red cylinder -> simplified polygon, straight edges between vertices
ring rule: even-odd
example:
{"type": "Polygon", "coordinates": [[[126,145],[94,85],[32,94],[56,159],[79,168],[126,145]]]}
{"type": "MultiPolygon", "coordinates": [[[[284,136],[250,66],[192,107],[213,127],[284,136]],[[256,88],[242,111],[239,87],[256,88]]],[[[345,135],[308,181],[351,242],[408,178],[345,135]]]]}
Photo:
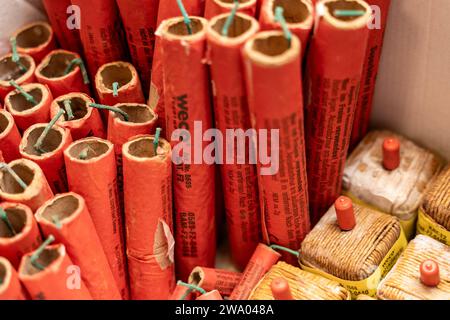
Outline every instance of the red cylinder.
{"type": "Polygon", "coordinates": [[[49,184],[54,194],[65,192],[67,192],[67,181],[65,169],[63,152],[72,142],[72,138],[69,130],[54,125],[49,131],[42,144],[41,149],[44,153],[36,150],[34,146],[48,124],[37,124],[28,128],[24,133],[20,146],[20,152],[22,157],[33,161],[38,164],[44,173],[49,184]]]}
{"type": "MultiPolygon", "coordinates": [[[[78,29],[74,27],[69,28],[68,25],[69,18],[68,13],[69,8],[71,5],[71,0],[43,0],[43,3],[56,38],[60,46],[64,49],[72,51],[82,51],[82,46],[78,29]]],[[[69,11],[73,14],[76,12],[73,10],[69,11]]],[[[72,18],[76,18],[73,15],[72,18]]],[[[71,20],[72,22],[77,20],[71,20]]]]}
{"type": "MultiPolygon", "coordinates": [[[[265,31],[257,34],[254,38],[247,42],[244,48],[244,61],[246,68],[246,75],[249,106],[254,129],[258,132],[261,139],[258,148],[261,159],[258,160],[259,186],[263,233],[266,241],[297,250],[310,229],[306,169],[306,161],[304,148],[303,105],[301,70],[300,43],[295,34],[289,44],[282,31],[265,31]],[[260,149],[267,145],[267,155],[271,155],[270,168],[262,163],[262,154],[260,149]],[[268,140],[261,136],[263,130],[267,130],[268,140]]],[[[292,259],[291,255],[286,255],[286,259],[292,259]]]]}
{"type": "Polygon", "coordinates": [[[127,36],[128,45],[133,65],[136,67],[141,79],[144,92],[150,88],[150,82],[155,42],[155,35],[159,0],[117,0],[117,2],[127,36]]]}
{"type": "Polygon", "coordinates": [[[18,85],[22,85],[35,82],[35,77],[34,73],[36,68],[36,64],[31,56],[22,54],[19,54],[20,59],[20,63],[26,68],[26,71],[22,72],[18,65],[12,60],[12,54],[7,54],[7,55],[0,57],[0,80],[0,99],[0,103],[3,102],[7,94],[15,89],[14,87],[10,85],[10,80],[14,80],[18,85]]]}
{"type": "Polygon", "coordinates": [[[67,193],[58,195],[44,204],[36,213],[36,218],[43,233],[44,237],[54,236],[57,242],[63,244],[66,248],[67,252],[74,264],[80,268],[82,279],[93,298],[97,300],[120,300],[121,296],[99,238],[84,200],[80,195],[73,193],[67,193]]]}
{"type": "Polygon", "coordinates": [[[425,260],[420,266],[420,278],[421,282],[427,286],[434,287],[438,286],[440,282],[440,275],[439,266],[437,262],[433,260],[425,260]]]}
{"type": "Polygon", "coordinates": [[[383,158],[383,165],[386,170],[393,170],[397,169],[400,165],[400,142],[397,138],[393,137],[391,138],[386,138],[383,142],[382,150],[383,158]]]}
{"type": "Polygon", "coordinates": [[[106,138],[106,134],[99,110],[88,106],[95,101],[92,98],[85,94],[81,93],[71,93],[59,97],[54,100],[51,105],[51,118],[54,118],[61,108],[65,110],[64,101],[69,100],[74,118],[70,120],[67,113],[56,122],[58,126],[69,129],[72,137],[74,141],[91,136],[102,138],[106,138]]]}
{"type": "Polygon", "coordinates": [[[6,222],[0,219],[0,256],[7,258],[15,268],[18,268],[21,260],[22,256],[38,247],[42,241],[39,229],[33,213],[30,208],[22,204],[3,202],[0,206],[5,212],[13,230],[14,228],[14,233],[9,228],[6,222]]]}
{"type": "Polygon", "coordinates": [[[371,7],[376,6],[372,11],[376,14],[374,22],[379,21],[379,25],[369,25],[369,35],[361,81],[361,85],[353,125],[350,148],[352,151],[361,140],[365,137],[369,130],[375,87],[383,45],[384,35],[386,28],[391,0],[368,0],[366,1],[371,7]]]}
{"type": "Polygon", "coordinates": [[[27,25],[21,28],[15,32],[12,36],[16,38],[17,44],[17,51],[20,53],[26,54],[31,56],[38,65],[44,57],[52,50],[56,49],[56,43],[52,27],[48,23],[40,21],[42,22],[34,22],[27,25]]]}
{"type": "Polygon", "coordinates": [[[318,17],[308,56],[307,80],[305,88],[307,105],[305,127],[308,164],[308,175],[311,219],[312,225],[316,224],[341,193],[343,172],[350,140],[351,131],[356,105],[358,89],[360,85],[363,63],[367,45],[368,31],[367,25],[371,16],[371,9],[364,1],[358,0],[340,1],[330,0],[324,0],[320,2],[324,9],[323,15],[318,17]],[[339,17],[334,14],[335,10],[345,10],[350,7],[354,10],[360,10],[365,12],[363,16],[349,17],[339,17]]]}
{"type": "Polygon", "coordinates": [[[74,142],[66,149],[64,153],[69,189],[81,195],[85,200],[90,212],[99,237],[123,299],[128,299],[128,291],[123,233],[123,225],[118,194],[116,165],[113,144],[105,140],[91,137],[79,140],[74,142]]]}
{"type": "Polygon", "coordinates": [[[195,267],[189,277],[189,283],[200,287],[207,291],[211,291],[215,290],[219,291],[221,295],[225,296],[229,296],[233,290],[239,282],[243,274],[240,273],[226,270],[210,268],[200,267],[195,267]]]}
{"type": "Polygon", "coordinates": [[[252,256],[248,264],[243,273],[240,281],[234,289],[230,296],[230,300],[247,300],[250,294],[253,289],[274,264],[278,261],[281,256],[279,253],[273,250],[269,247],[263,244],[259,244],[252,256]]]}
{"type": "MultiPolygon", "coordinates": [[[[164,136],[166,136],[166,130],[165,109],[163,79],[163,77],[161,43],[161,39],[158,35],[155,42],[155,50],[151,74],[151,82],[150,86],[149,99],[148,103],[158,116],[159,118],[159,125],[162,129],[164,136]]],[[[180,15],[180,10],[178,7],[176,0],[166,0],[164,1],[160,1],[158,9],[157,26],[158,28],[164,20],[175,17],[180,15]]],[[[184,0],[183,3],[186,10],[189,15],[198,16],[203,16],[204,10],[204,0],[184,0]]]]}
{"type": "MultiPolygon", "coordinates": [[[[214,17],[209,23],[207,33],[212,80],[214,84],[214,111],[216,128],[220,130],[225,138],[227,129],[244,130],[251,128],[250,118],[243,75],[244,71],[242,63],[241,50],[244,43],[258,31],[258,21],[244,14],[237,13],[230,27],[228,36],[222,36],[222,28],[230,14],[224,14],[214,17]]],[[[220,167],[221,171],[225,201],[227,224],[231,253],[234,261],[239,268],[243,269],[246,265],[256,247],[260,241],[260,219],[257,184],[256,166],[251,164],[238,164],[237,158],[238,146],[234,144],[234,153],[232,165],[225,161],[226,151],[230,143],[228,140],[222,151],[223,163],[220,167]]],[[[245,149],[249,150],[250,141],[246,141],[245,149]]]]}
{"type": "Polygon", "coordinates": [[[273,296],[275,300],[294,300],[290,289],[289,284],[284,278],[276,278],[272,280],[271,285],[271,291],[273,296]]]}
{"type": "Polygon", "coordinates": [[[124,60],[127,54],[125,38],[122,28],[120,17],[115,0],[71,0],[72,4],[79,7],[80,21],[80,29],[79,29],[81,41],[83,46],[85,59],[92,79],[94,79],[95,75],[100,67],[105,64],[113,61],[124,60]]]}
{"type": "Polygon", "coordinates": [[[18,184],[10,173],[4,170],[0,171],[0,198],[6,201],[16,203],[21,203],[29,207],[34,213],[44,202],[53,197],[53,193],[49,185],[41,168],[34,162],[27,159],[19,159],[9,163],[9,167],[16,173],[27,186],[25,190],[18,184]]]}
{"type": "MultiPolygon", "coordinates": [[[[220,14],[226,13],[231,11],[235,7],[234,1],[228,0],[206,0],[205,7],[205,12],[204,17],[208,20],[220,14]]],[[[239,4],[238,11],[247,14],[251,16],[255,16],[256,12],[257,4],[257,0],[238,0],[239,4]]]]}
{"type": "Polygon", "coordinates": [[[82,92],[88,94],[90,93],[89,85],[86,83],[80,66],[76,65],[71,68],[67,74],[66,73],[67,69],[73,60],[80,59],[80,56],[76,53],[64,50],[53,50],[48,54],[36,68],[35,76],[36,76],[38,82],[47,85],[50,89],[54,97],[56,98],[62,95],[74,92],[82,92]]]}
{"type": "MultiPolygon", "coordinates": [[[[204,163],[202,159],[202,151],[208,144],[207,142],[195,143],[194,150],[189,151],[191,159],[182,159],[178,156],[183,152],[180,148],[190,148],[186,140],[177,144],[175,136],[189,134],[192,141],[195,130],[199,136],[212,127],[212,115],[210,101],[208,68],[204,61],[206,46],[206,28],[207,22],[204,18],[191,17],[193,35],[189,35],[182,18],[166,19],[161,28],[163,65],[167,124],[167,136],[172,138],[173,148],[176,144],[178,152],[174,154],[178,159],[174,168],[174,196],[176,224],[176,248],[177,274],[178,278],[185,281],[194,267],[200,265],[208,267],[214,266],[216,246],[215,209],[215,166],[204,163]]],[[[187,158],[188,154],[182,155],[187,158]]]]}
{"type": "Polygon", "coordinates": [[[25,293],[21,285],[16,271],[7,259],[0,257],[0,300],[26,300],[25,293]]]}
{"type": "Polygon", "coordinates": [[[19,269],[19,279],[25,287],[33,300],[91,300],[92,297],[83,281],[82,281],[79,269],[72,261],[68,255],[65,246],[61,244],[46,247],[39,257],[38,261],[44,268],[44,270],[40,270],[32,265],[31,261],[31,257],[34,252],[29,253],[23,257],[19,269]]]}
{"type": "Polygon", "coordinates": [[[14,118],[14,120],[18,127],[22,132],[28,129],[32,125],[36,123],[45,123],[50,121],[50,106],[53,100],[53,96],[48,87],[45,85],[34,83],[22,86],[23,90],[32,96],[36,100],[37,104],[28,101],[21,93],[16,90],[10,92],[5,98],[5,107],[11,114],[14,118]]]}
{"type": "Polygon", "coordinates": [[[20,159],[21,157],[19,150],[19,146],[21,138],[21,136],[11,114],[4,110],[0,110],[0,149],[2,153],[4,159],[7,163],[17,159],[20,159]]]}
{"type": "Polygon", "coordinates": [[[341,230],[346,231],[350,231],[355,227],[356,223],[354,210],[352,201],[349,197],[341,196],[336,200],[334,205],[336,213],[338,224],[341,230]]]}

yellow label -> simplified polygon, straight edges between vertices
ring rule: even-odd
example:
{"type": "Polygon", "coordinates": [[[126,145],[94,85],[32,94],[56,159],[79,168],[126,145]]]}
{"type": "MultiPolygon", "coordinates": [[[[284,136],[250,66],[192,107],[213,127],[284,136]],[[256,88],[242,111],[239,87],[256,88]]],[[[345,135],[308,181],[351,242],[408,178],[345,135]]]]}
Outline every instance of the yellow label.
{"type": "Polygon", "coordinates": [[[450,231],[446,229],[433,220],[433,219],[420,208],[419,211],[419,215],[417,225],[417,234],[421,234],[429,236],[445,244],[450,246],[450,231]]]}
{"type": "MultiPolygon", "coordinates": [[[[406,239],[411,240],[415,233],[416,219],[415,215],[412,218],[407,220],[403,220],[399,218],[399,221],[406,237],[406,239]]],[[[364,206],[377,211],[384,212],[375,206],[367,203],[361,200],[349,192],[344,192],[342,193],[350,198],[351,198],[354,203],[364,206]]],[[[396,215],[392,214],[390,214],[394,216],[396,215]]]]}
{"type": "Polygon", "coordinates": [[[343,280],[316,268],[306,266],[300,261],[300,265],[303,270],[320,275],[331,280],[338,282],[348,290],[351,294],[354,300],[358,295],[362,294],[375,297],[376,295],[377,288],[380,282],[392,268],[399,257],[406,247],[407,245],[407,240],[402,230],[398,239],[383,259],[373,274],[366,279],[358,281],[343,280]]]}

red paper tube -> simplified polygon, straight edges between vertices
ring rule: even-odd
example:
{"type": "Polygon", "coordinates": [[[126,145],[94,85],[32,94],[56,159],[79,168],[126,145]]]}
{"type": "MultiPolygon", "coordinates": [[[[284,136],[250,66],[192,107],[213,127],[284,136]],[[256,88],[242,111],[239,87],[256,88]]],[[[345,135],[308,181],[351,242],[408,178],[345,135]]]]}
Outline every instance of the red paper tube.
{"type": "Polygon", "coordinates": [[[2,151],[0,149],[0,162],[5,163],[5,159],[4,159],[2,151]]]}
{"type": "Polygon", "coordinates": [[[22,157],[33,161],[39,165],[44,173],[51,188],[54,194],[68,191],[67,186],[67,181],[65,169],[63,152],[72,142],[72,138],[69,129],[62,128],[57,126],[51,128],[45,138],[40,149],[36,149],[35,145],[48,124],[36,124],[27,129],[24,133],[20,146],[20,152],[22,157]]]}
{"type": "Polygon", "coordinates": [[[263,244],[259,244],[252,256],[244,272],[240,281],[234,289],[230,296],[230,300],[247,300],[250,294],[253,289],[274,264],[278,261],[281,255],[267,246],[263,244]]]}
{"type": "Polygon", "coordinates": [[[92,137],[79,140],[75,142],[66,149],[64,153],[69,189],[70,190],[79,194],[84,198],[91,214],[96,229],[115,279],[123,299],[128,299],[128,293],[122,219],[116,178],[117,174],[113,144],[105,140],[98,138],[92,137]]]}
{"type": "MultiPolygon", "coordinates": [[[[232,11],[235,4],[234,0],[206,0],[205,7],[205,15],[204,13],[205,18],[209,20],[217,15],[225,13],[232,11]]],[[[251,16],[255,16],[256,12],[257,4],[257,0],[238,0],[239,4],[238,11],[247,14],[251,16]]]]}
{"type": "Polygon", "coordinates": [[[73,193],[68,193],[59,195],[45,203],[36,213],[36,218],[45,237],[54,236],[56,241],[64,245],[74,264],[80,268],[80,274],[83,281],[94,299],[99,300],[120,300],[121,296],[99,238],[84,199],[80,195],[73,193]]]}
{"type": "Polygon", "coordinates": [[[124,204],[125,202],[127,257],[128,255],[131,297],[135,300],[167,300],[175,287],[173,226],[172,209],[172,161],[170,144],[166,141],[152,136],[140,136],[123,145],[124,204]]]}
{"type": "Polygon", "coordinates": [[[59,97],[54,100],[51,105],[51,116],[52,120],[56,116],[60,109],[66,110],[66,105],[70,106],[73,116],[73,118],[69,116],[67,112],[57,122],[58,126],[69,129],[72,137],[74,141],[91,136],[102,138],[106,138],[106,134],[99,110],[88,106],[95,101],[92,98],[85,94],[81,93],[71,93],[59,97]]]}
{"type": "Polygon", "coordinates": [[[189,283],[196,285],[202,288],[207,291],[211,291],[216,290],[223,296],[229,296],[232,292],[241,279],[242,275],[241,273],[225,270],[209,268],[199,267],[195,267],[189,277],[189,283]]]}
{"type": "Polygon", "coordinates": [[[127,36],[128,45],[132,61],[140,75],[144,90],[148,90],[150,86],[150,80],[155,42],[155,34],[157,19],[158,6],[159,0],[117,0],[117,2],[127,36]]]}
{"type": "MultiPolygon", "coordinates": [[[[164,98],[163,77],[162,57],[161,46],[161,39],[158,35],[155,42],[155,50],[153,60],[149,98],[148,103],[158,116],[159,118],[159,125],[162,129],[163,134],[166,135],[165,106],[164,98]]],[[[163,20],[175,17],[182,15],[177,4],[177,0],[166,0],[164,1],[160,1],[158,9],[157,26],[160,26],[163,20]]],[[[204,0],[183,0],[183,4],[188,14],[195,16],[203,16],[204,10],[204,0]]]]}
{"type": "Polygon", "coordinates": [[[43,58],[52,50],[56,49],[56,43],[52,27],[48,23],[44,22],[34,22],[23,27],[16,31],[13,35],[17,42],[17,51],[21,53],[29,55],[33,58],[36,63],[40,63],[43,58]]]}
{"type": "Polygon", "coordinates": [[[0,223],[0,256],[7,258],[15,268],[18,268],[21,260],[22,256],[38,247],[42,241],[39,229],[33,213],[30,208],[22,204],[5,202],[0,205],[2,211],[0,223]]]}
{"type": "Polygon", "coordinates": [[[44,202],[53,197],[53,193],[49,185],[41,168],[34,162],[27,159],[19,159],[9,163],[9,166],[15,173],[27,186],[24,190],[9,172],[3,169],[0,173],[0,198],[6,201],[16,203],[21,203],[29,207],[34,213],[44,202]]]}
{"type": "Polygon", "coordinates": [[[85,57],[92,80],[98,69],[105,64],[114,61],[122,60],[126,58],[127,52],[120,17],[115,0],[71,0],[72,4],[79,7],[81,16],[80,27],[80,35],[84,50],[85,57]]]}
{"type": "Polygon", "coordinates": [[[28,129],[32,125],[36,123],[44,123],[50,121],[50,106],[53,100],[52,94],[47,86],[42,84],[34,83],[22,86],[22,89],[28,94],[32,96],[36,103],[30,101],[21,93],[17,90],[11,91],[5,98],[5,107],[11,114],[14,118],[15,123],[22,132],[28,129]]]}
{"type": "Polygon", "coordinates": [[[368,42],[361,81],[361,85],[356,109],[351,138],[350,148],[352,151],[368,132],[372,110],[372,106],[374,95],[375,87],[378,71],[383,45],[384,35],[386,27],[391,0],[367,0],[368,4],[377,6],[379,9],[374,10],[375,14],[379,14],[379,16],[375,16],[375,22],[379,20],[380,25],[378,26],[374,24],[370,28],[368,42]]]}
{"type": "Polygon", "coordinates": [[[84,65],[75,64],[75,62],[80,61],[80,57],[78,54],[64,50],[54,50],[48,54],[36,68],[35,76],[40,83],[45,84],[49,87],[52,93],[55,98],[68,93],[77,92],[81,92],[89,94],[90,90],[88,85],[89,79],[84,65]]]}
{"type": "MultiPolygon", "coordinates": [[[[245,131],[251,127],[246,94],[241,53],[243,44],[259,30],[258,21],[244,14],[237,13],[229,27],[228,36],[223,36],[222,31],[229,14],[222,14],[212,19],[209,24],[207,33],[212,80],[214,84],[214,111],[216,126],[224,136],[227,129],[241,129],[245,131]]],[[[255,187],[257,183],[256,166],[249,164],[240,164],[234,159],[234,164],[221,164],[222,179],[225,199],[226,214],[231,253],[234,261],[239,268],[243,269],[246,265],[256,247],[260,241],[260,224],[258,192],[255,187]]],[[[237,144],[233,150],[237,155],[237,144]]],[[[225,155],[226,145],[221,153],[225,155]]],[[[250,149],[247,141],[246,150],[250,149]]]]}
{"type": "Polygon", "coordinates": [[[362,0],[324,0],[318,4],[323,7],[323,14],[318,17],[318,21],[309,51],[306,90],[306,140],[308,164],[308,174],[311,220],[313,225],[317,223],[321,217],[333,203],[341,193],[342,177],[348,149],[360,82],[369,31],[367,25],[371,17],[371,8],[362,0]],[[364,11],[363,16],[345,17],[340,17],[336,15],[337,10],[351,10],[364,11]]]}
{"type": "Polygon", "coordinates": [[[21,285],[16,271],[7,259],[0,257],[0,300],[26,300],[25,293],[21,285]]]}
{"type": "Polygon", "coordinates": [[[95,78],[95,85],[100,103],[111,106],[120,103],[145,103],[141,85],[137,71],[130,63],[118,61],[106,64],[99,69],[95,78]],[[115,81],[118,85],[116,96],[114,96],[114,86],[115,81]]]}
{"type": "Polygon", "coordinates": [[[65,246],[61,244],[46,247],[41,253],[36,261],[43,270],[36,267],[32,262],[32,257],[35,252],[31,252],[23,257],[19,269],[19,279],[29,293],[33,300],[91,300],[92,297],[81,278],[79,267],[75,265],[67,254],[65,246]]]}
{"type": "MultiPolygon", "coordinates": [[[[161,28],[164,75],[165,98],[167,110],[167,134],[169,138],[176,129],[184,129],[188,131],[192,140],[195,126],[194,121],[202,127],[197,134],[202,134],[212,127],[212,118],[210,102],[208,67],[204,62],[206,46],[206,19],[195,17],[190,17],[193,35],[189,35],[182,17],[165,20],[161,28]]],[[[216,249],[215,200],[215,167],[206,163],[196,164],[192,161],[188,164],[181,159],[181,163],[174,166],[174,190],[176,225],[176,248],[177,274],[179,279],[186,280],[193,268],[199,265],[210,267],[214,265],[216,249]]],[[[209,143],[203,142],[194,152],[201,153],[200,147],[205,148],[209,143]]],[[[180,142],[181,146],[186,142],[180,142]]]]}
{"type": "Polygon", "coordinates": [[[68,22],[69,16],[67,11],[71,4],[71,0],[44,0],[43,3],[56,38],[58,42],[61,47],[67,50],[80,52],[82,50],[82,46],[79,32],[77,28],[68,28],[68,22]]]}
{"type": "Polygon", "coordinates": [[[35,75],[34,75],[36,67],[35,63],[32,57],[28,55],[19,54],[20,59],[19,61],[22,66],[25,67],[26,71],[22,71],[18,64],[15,63],[12,58],[12,53],[4,56],[0,57],[0,102],[3,102],[7,94],[15,89],[10,83],[11,80],[15,81],[18,85],[22,85],[35,82],[35,75]]]}
{"type": "Polygon", "coordinates": [[[196,300],[223,300],[223,298],[219,291],[218,290],[215,290],[208,292],[198,297],[196,300]]]}
{"type": "Polygon", "coordinates": [[[168,300],[194,300],[195,295],[193,292],[193,290],[185,286],[178,284],[177,284],[174,290],[168,300]]]}
{"type": "Polygon", "coordinates": [[[19,147],[21,136],[11,114],[4,110],[0,110],[0,148],[4,161],[9,162],[21,158],[19,147]]]}
{"type": "Polygon", "coordinates": [[[258,167],[259,179],[260,201],[262,212],[263,235],[269,243],[276,243],[297,250],[310,228],[310,222],[309,217],[303,120],[303,98],[302,94],[300,41],[294,34],[289,42],[281,31],[265,31],[257,34],[254,38],[247,42],[244,48],[244,62],[246,66],[246,75],[249,106],[254,128],[258,131],[263,130],[269,130],[268,135],[272,135],[278,129],[279,146],[273,145],[274,139],[271,138],[267,149],[272,158],[271,168],[264,167],[259,161],[258,167]]]}
{"type": "Polygon", "coordinates": [[[280,6],[283,10],[283,15],[289,30],[299,38],[301,45],[301,53],[303,58],[306,51],[314,21],[314,8],[310,1],[311,0],[264,0],[262,4],[261,14],[259,20],[262,30],[269,30],[280,29],[282,28],[280,23],[276,21],[275,14],[275,9],[280,6]]]}

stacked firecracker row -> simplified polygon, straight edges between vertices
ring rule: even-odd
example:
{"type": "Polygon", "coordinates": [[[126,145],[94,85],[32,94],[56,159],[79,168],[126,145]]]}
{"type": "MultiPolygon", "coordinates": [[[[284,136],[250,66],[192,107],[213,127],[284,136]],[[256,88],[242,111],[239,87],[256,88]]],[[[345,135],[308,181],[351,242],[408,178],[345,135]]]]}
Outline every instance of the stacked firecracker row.
{"type": "MultiPolygon", "coordinates": [[[[390,0],[98,0],[44,0],[51,25],[40,21],[24,27],[11,36],[11,53],[0,58],[0,200],[0,299],[196,299],[201,300],[278,299],[450,299],[450,170],[440,157],[392,131],[367,131],[390,0]],[[276,171],[264,164],[236,161],[241,155],[222,165],[194,161],[190,164],[181,160],[197,156],[179,152],[185,142],[178,129],[206,136],[210,128],[242,130],[278,130],[279,146],[268,145],[267,155],[279,154],[276,171]],[[227,238],[234,267],[229,270],[215,268],[217,238],[224,219],[227,226],[227,238]],[[66,9],[71,4],[79,6],[82,18],[80,28],[68,29],[66,9]],[[373,16],[371,5],[379,6],[382,16],[373,16]]],[[[246,157],[258,138],[245,140],[246,157]]],[[[203,142],[197,147],[203,151],[211,142],[203,142]]],[[[215,151],[226,154],[227,143],[215,151]]]]}

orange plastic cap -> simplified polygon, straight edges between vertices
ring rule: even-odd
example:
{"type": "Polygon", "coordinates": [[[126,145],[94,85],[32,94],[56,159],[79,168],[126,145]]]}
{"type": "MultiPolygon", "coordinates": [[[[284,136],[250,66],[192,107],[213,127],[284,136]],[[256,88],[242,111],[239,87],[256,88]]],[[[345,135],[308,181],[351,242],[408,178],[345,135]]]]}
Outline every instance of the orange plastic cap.
{"type": "Polygon", "coordinates": [[[440,278],[439,267],[438,263],[433,260],[426,260],[421,264],[420,269],[420,278],[422,283],[428,286],[433,287],[437,286],[440,282],[440,278]]]}
{"type": "Polygon", "coordinates": [[[273,296],[275,300],[294,300],[288,283],[285,279],[281,278],[276,278],[272,281],[271,285],[271,289],[273,296]]]}
{"type": "Polygon", "coordinates": [[[386,138],[383,143],[383,165],[386,170],[394,170],[398,168],[400,164],[400,142],[398,139],[390,137],[391,138],[386,138]]]}
{"type": "Polygon", "coordinates": [[[346,231],[350,231],[355,227],[356,223],[355,217],[352,200],[345,196],[340,196],[335,202],[335,208],[338,224],[341,230],[346,231]]]}

